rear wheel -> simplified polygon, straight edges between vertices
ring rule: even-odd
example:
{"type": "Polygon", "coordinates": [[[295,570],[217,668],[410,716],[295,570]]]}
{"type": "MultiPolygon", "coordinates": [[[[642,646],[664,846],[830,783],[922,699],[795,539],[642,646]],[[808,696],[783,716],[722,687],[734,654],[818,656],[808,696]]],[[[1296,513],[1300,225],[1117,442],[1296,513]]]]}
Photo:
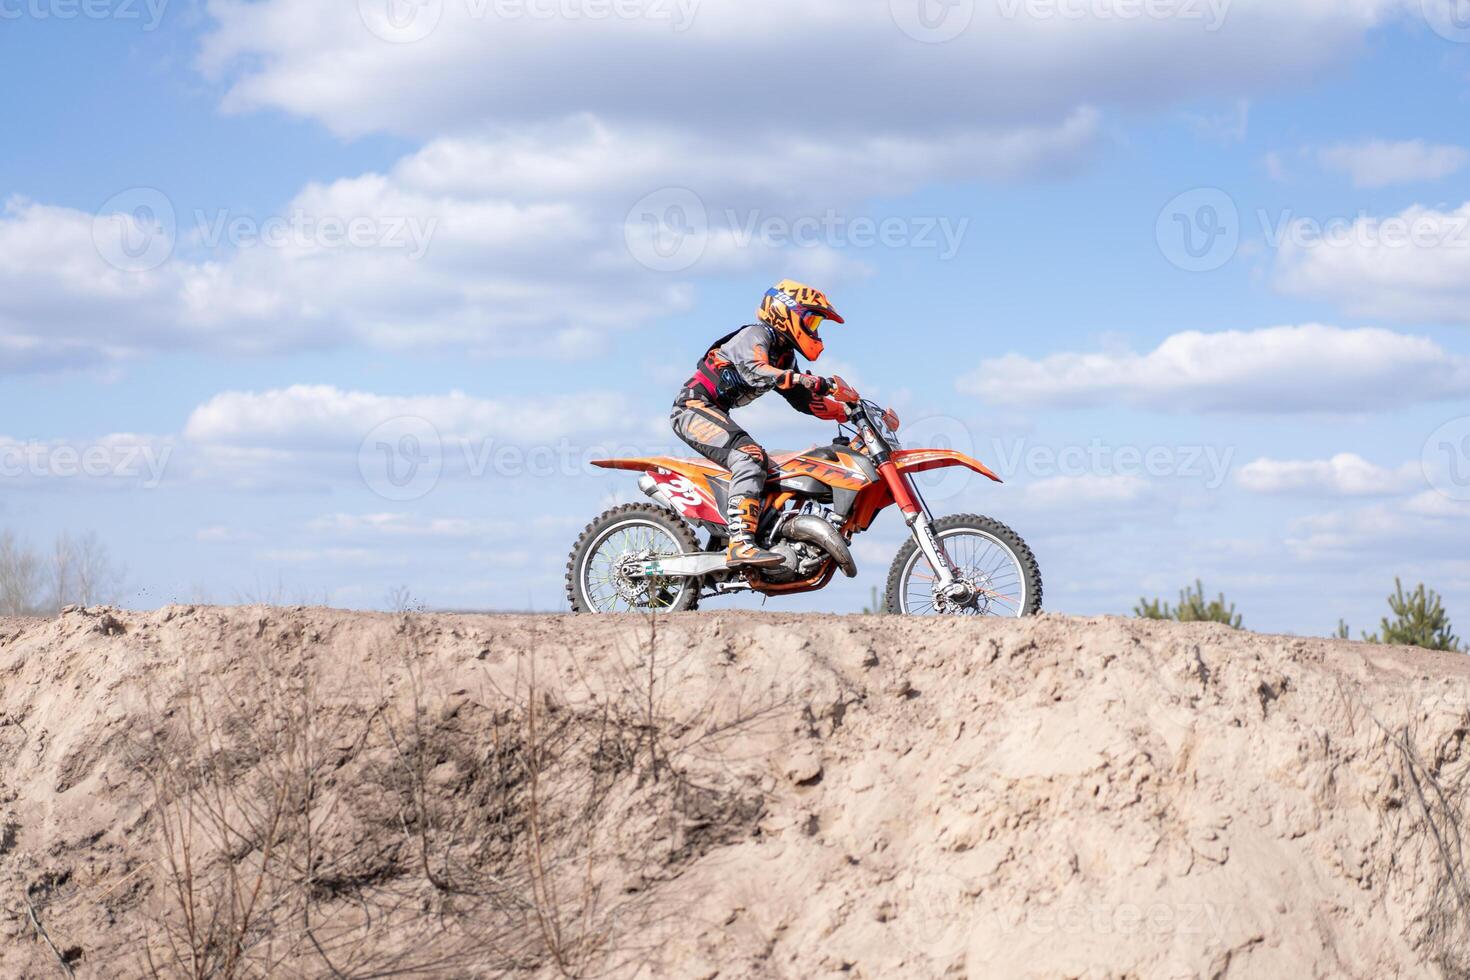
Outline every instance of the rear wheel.
{"type": "Polygon", "coordinates": [[[956,598],[942,595],[936,591],[937,578],[931,565],[912,539],[902,546],[891,567],[885,599],[885,611],[893,614],[986,616],[1011,618],[1038,614],[1042,603],[1042,585],[1038,562],[1024,541],[1008,527],[989,518],[976,515],[960,515],[937,520],[934,525],[935,534],[958,573],[959,580],[965,587],[956,598]]]}
{"type": "Polygon", "coordinates": [[[571,552],[566,575],[567,594],[573,613],[658,612],[686,611],[696,607],[700,589],[698,580],[686,578],[647,579],[629,575],[630,569],[649,560],[702,551],[691,528],[668,509],[648,504],[631,504],[615,508],[598,517],[585,530],[571,552]]]}

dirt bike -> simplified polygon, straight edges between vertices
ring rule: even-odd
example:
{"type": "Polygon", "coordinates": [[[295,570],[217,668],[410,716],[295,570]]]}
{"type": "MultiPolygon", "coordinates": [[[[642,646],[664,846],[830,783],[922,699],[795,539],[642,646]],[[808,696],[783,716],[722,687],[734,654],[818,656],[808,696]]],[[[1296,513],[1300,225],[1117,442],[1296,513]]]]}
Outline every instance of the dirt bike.
{"type": "Polygon", "coordinates": [[[685,611],[695,609],[702,598],[746,592],[778,597],[826,588],[839,569],[851,579],[858,571],[849,546],[854,536],[869,529],[880,512],[897,503],[911,532],[890,567],[884,601],[885,613],[1025,617],[1041,610],[1042,584],[1037,561],[1023,540],[1010,528],[985,516],[965,515],[934,519],[914,482],[915,473],[947,467],[965,467],[999,484],[1001,479],[978,460],[950,450],[900,448],[897,417],[855,394],[846,424],[840,424],[832,445],[773,457],[774,475],[768,482],[757,539],[762,548],[784,556],[783,566],[733,571],[726,566],[728,472],[706,460],[663,457],[599,460],[592,465],[607,469],[643,472],[638,485],[653,503],[624,505],[605,512],[587,527],[570,554],[566,587],[573,612],[685,611]],[[701,546],[695,529],[706,531],[708,540],[701,546]]]}

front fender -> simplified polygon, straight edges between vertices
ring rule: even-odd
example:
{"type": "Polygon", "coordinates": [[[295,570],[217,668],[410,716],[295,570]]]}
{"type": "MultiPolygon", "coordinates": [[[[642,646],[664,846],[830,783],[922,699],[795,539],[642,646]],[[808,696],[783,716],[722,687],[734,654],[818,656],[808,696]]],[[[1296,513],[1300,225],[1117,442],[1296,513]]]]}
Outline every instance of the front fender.
{"type": "Polygon", "coordinates": [[[979,461],[962,453],[949,450],[928,449],[896,450],[891,456],[893,464],[902,472],[921,472],[936,469],[958,466],[972,470],[997,483],[1004,482],[999,476],[979,461]]]}

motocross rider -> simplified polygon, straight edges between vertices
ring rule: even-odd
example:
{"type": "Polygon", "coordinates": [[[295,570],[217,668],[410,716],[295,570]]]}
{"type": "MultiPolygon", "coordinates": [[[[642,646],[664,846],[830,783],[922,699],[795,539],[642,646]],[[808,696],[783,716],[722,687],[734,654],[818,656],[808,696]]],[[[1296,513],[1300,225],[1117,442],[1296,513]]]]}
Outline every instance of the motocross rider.
{"type": "Polygon", "coordinates": [[[759,322],[744,327],[712,343],[674,404],[670,419],[675,433],[697,452],[732,473],[727,510],[729,531],[728,568],[774,567],[783,564],[782,556],[758,547],[755,540],[766,484],[775,467],[764,449],[730,417],[729,411],[775,389],[798,411],[824,420],[847,421],[848,411],[834,395],[853,402],[857,395],[838,380],[798,371],[797,354],[815,362],[825,348],[818,331],[825,321],[844,323],[823,292],[787,278],[767,292],[757,312],[759,322]]]}

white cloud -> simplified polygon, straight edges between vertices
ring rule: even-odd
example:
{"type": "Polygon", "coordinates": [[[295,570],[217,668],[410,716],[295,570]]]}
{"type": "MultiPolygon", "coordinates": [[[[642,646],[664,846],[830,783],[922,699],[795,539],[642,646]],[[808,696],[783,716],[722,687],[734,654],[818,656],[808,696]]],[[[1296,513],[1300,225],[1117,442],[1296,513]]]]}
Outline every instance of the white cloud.
{"type": "Polygon", "coordinates": [[[1309,516],[1294,522],[1287,544],[1300,559],[1307,560],[1337,560],[1383,555],[1394,562],[1423,561],[1430,558],[1456,559],[1463,558],[1465,521],[1470,520],[1470,502],[1457,501],[1433,491],[1425,491],[1410,497],[1359,508],[1309,516]]]}
{"type": "Polygon", "coordinates": [[[984,174],[997,177],[1044,171],[1091,145],[1099,130],[1098,115],[1084,108],[1053,127],[870,138],[839,146],[815,137],[801,143],[754,134],[722,144],[671,128],[636,126],[617,132],[587,115],[556,124],[436,140],[382,172],[308,185],[277,215],[265,217],[179,208],[159,191],[145,189],[123,195],[173,219],[147,228],[126,214],[99,216],[14,198],[0,214],[0,369],[11,372],[97,366],[160,351],[267,353],[352,346],[391,350],[451,348],[475,356],[596,357],[615,334],[692,307],[691,276],[781,268],[835,288],[873,273],[869,258],[884,243],[875,230],[898,221],[900,246],[946,257],[963,244],[966,225],[952,216],[868,208],[860,202],[881,193],[913,191],[926,180],[984,174]],[[687,210],[689,261],[666,269],[658,263],[647,218],[663,219],[672,192],[687,210]],[[130,266],[134,238],[157,250],[157,262],[130,266]]]}
{"type": "Polygon", "coordinates": [[[1045,123],[947,127],[912,133],[862,133],[838,140],[823,132],[766,127],[740,133],[708,134],[690,126],[636,120],[612,123],[585,112],[511,127],[476,127],[471,134],[438,137],[393,167],[393,182],[432,195],[508,197],[530,202],[596,197],[617,200],[625,211],[640,196],[665,186],[691,187],[713,208],[765,206],[784,210],[820,192],[823,204],[875,195],[908,193],[931,179],[1009,179],[1058,169],[1090,150],[1100,136],[1101,115],[1085,104],[1045,123]]]}
{"type": "Polygon", "coordinates": [[[1366,216],[1303,236],[1300,221],[1286,229],[1275,267],[1275,285],[1285,293],[1333,301],[1352,315],[1422,321],[1427,319],[1470,324],[1470,206],[1469,202],[1453,212],[1415,206],[1388,218],[1366,216]]]}
{"type": "MultiPolygon", "coordinates": [[[[437,135],[488,122],[511,125],[588,111],[613,121],[664,122],[712,133],[759,134],[773,126],[816,132],[840,142],[857,134],[929,131],[936,127],[1054,122],[1086,102],[1146,109],[1212,96],[1239,98],[1283,81],[1302,79],[1350,54],[1368,29],[1401,11],[1418,8],[1417,0],[1298,1],[1238,0],[1227,5],[1182,5],[1177,17],[1057,16],[1017,16],[1004,5],[975,4],[973,23],[946,44],[925,44],[898,27],[905,6],[885,0],[797,0],[770,6],[731,0],[633,5],[647,17],[505,16],[505,3],[455,0],[420,5],[426,17],[391,35],[412,43],[390,43],[368,28],[385,22],[382,3],[305,5],[288,0],[218,0],[209,7],[217,23],[205,39],[199,65],[229,86],[225,106],[236,111],[268,107],[321,120],[343,136],[383,130],[418,136],[437,135]],[[812,68],[813,45],[833,55],[812,68]]],[[[550,3],[532,0],[513,9],[554,10],[550,3]]],[[[966,16],[966,4],[945,16],[966,16]]]]}
{"type": "Polygon", "coordinates": [[[1189,112],[1183,113],[1183,118],[1197,137],[1226,145],[1241,142],[1248,136],[1250,117],[1250,102],[1243,99],[1237,101],[1231,108],[1213,113],[1189,112]]]}
{"type": "Polygon", "coordinates": [[[339,448],[356,452],[363,437],[382,424],[400,418],[427,419],[444,439],[473,440],[501,439],[524,443],[605,435],[622,429],[647,429],[627,421],[632,409],[626,396],[616,393],[586,392],[525,399],[484,400],[458,392],[429,396],[390,396],[341,389],[328,385],[298,385],[264,392],[223,392],[194,410],[185,426],[184,438],[200,444],[279,449],[339,448]]]}
{"type": "Polygon", "coordinates": [[[1436,180],[1457,172],[1470,162],[1470,151],[1458,146],[1431,144],[1423,140],[1392,142],[1378,139],[1354,144],[1343,143],[1321,148],[1316,153],[1323,167],[1349,175],[1357,188],[1379,188],[1396,184],[1436,180]]]}
{"type": "Polygon", "coordinates": [[[960,378],[958,389],[995,403],[1034,408],[1067,408],[1116,405],[1172,412],[1235,412],[1360,411],[1470,395],[1470,358],[1453,355],[1429,339],[1374,328],[1350,329],[1313,324],[1215,333],[1188,332],[1172,335],[1150,353],[1059,353],[1036,360],[1015,354],[983,362],[978,370],[960,378]]]}
{"type": "Polygon", "coordinates": [[[66,487],[132,489],[153,489],[175,474],[175,440],[168,437],[127,433],[115,433],[96,438],[80,439],[17,439],[0,435],[0,483],[11,487],[44,486],[50,493],[66,487]]]}
{"type": "Polygon", "coordinates": [[[389,512],[385,513],[355,514],[337,513],[314,519],[307,524],[307,529],[315,533],[340,536],[373,536],[427,538],[447,538],[462,542],[467,538],[494,535],[509,537],[525,532],[528,525],[523,522],[501,521],[481,519],[424,516],[410,513],[389,512]]]}
{"type": "Polygon", "coordinates": [[[1024,500],[1027,505],[1039,509],[1109,506],[1126,506],[1146,502],[1154,496],[1152,484],[1140,476],[1128,474],[1086,474],[1057,476],[1032,482],[1023,487],[1024,500]]]}
{"type": "Polygon", "coordinates": [[[195,534],[195,540],[201,543],[212,544],[235,544],[256,541],[260,536],[257,532],[243,528],[234,527],[227,525],[212,525],[199,529],[195,534]]]}
{"type": "MultiPolygon", "coordinates": [[[[356,345],[395,350],[452,346],[473,356],[531,353],[595,354],[611,334],[690,307],[689,287],[641,269],[621,246],[621,214],[596,213],[571,202],[520,205],[504,200],[425,193],[376,174],[307,188],[286,210],[287,219],[314,230],[303,243],[287,232],[279,244],[200,247],[195,216],[180,214],[181,234],[171,257],[152,268],[127,270],[108,263],[94,238],[94,215],[13,198],[0,213],[0,370],[8,372],[102,365],[157,351],[200,350],[230,353],[262,353],[356,345]],[[388,237],[411,222],[429,231],[422,256],[414,258],[409,238],[356,245],[332,239],[332,225],[352,222],[388,237]]],[[[112,225],[102,220],[104,246],[112,225]]],[[[202,219],[206,235],[216,217],[202,219]]]]}
{"type": "MultiPolygon", "coordinates": [[[[642,414],[625,395],[595,391],[540,396],[534,399],[483,399],[456,392],[441,395],[391,396],[321,385],[298,385],[260,392],[222,392],[194,409],[183,428],[171,477],[278,491],[346,484],[392,493],[383,480],[413,456],[429,467],[433,480],[469,480],[570,479],[587,475],[589,459],[667,451],[674,439],[661,412],[642,414]]],[[[368,518],[356,517],[359,531],[373,527],[368,518]]],[[[377,530],[392,530],[392,519],[384,517],[377,530]]]]}
{"type": "Polygon", "coordinates": [[[1387,496],[1403,492],[1424,481],[1419,466],[1408,463],[1393,470],[1375,465],[1355,454],[1344,453],[1325,460],[1285,461],[1262,458],[1245,465],[1237,473],[1235,482],[1245,490],[1266,494],[1312,494],[1334,496],[1387,496]]]}

